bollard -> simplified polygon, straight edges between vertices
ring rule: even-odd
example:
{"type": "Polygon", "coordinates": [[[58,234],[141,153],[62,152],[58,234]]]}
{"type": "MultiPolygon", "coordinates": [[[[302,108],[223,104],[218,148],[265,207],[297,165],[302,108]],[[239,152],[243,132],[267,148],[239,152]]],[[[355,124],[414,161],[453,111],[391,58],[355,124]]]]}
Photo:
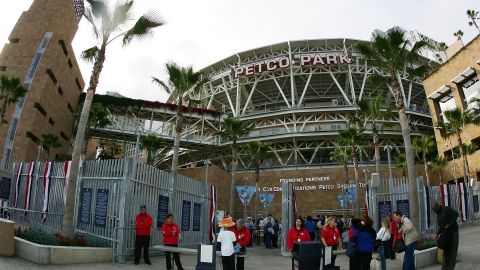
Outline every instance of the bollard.
{"type": "Polygon", "coordinates": [[[12,221],[0,218],[0,238],[2,242],[0,246],[0,256],[5,257],[12,257],[14,254],[15,248],[14,231],[14,227],[15,223],[12,221]]]}

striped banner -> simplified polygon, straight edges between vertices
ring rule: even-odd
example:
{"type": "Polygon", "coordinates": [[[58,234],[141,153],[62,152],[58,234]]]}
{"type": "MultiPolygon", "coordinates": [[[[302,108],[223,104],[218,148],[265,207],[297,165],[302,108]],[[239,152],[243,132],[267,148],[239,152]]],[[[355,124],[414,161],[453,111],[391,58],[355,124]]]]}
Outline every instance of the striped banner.
{"type": "Polygon", "coordinates": [[[461,214],[462,222],[466,222],[467,220],[468,207],[467,202],[467,196],[466,187],[465,183],[458,183],[458,187],[459,205],[460,210],[459,208],[461,214]]]}
{"type": "Polygon", "coordinates": [[[18,197],[21,180],[21,175],[23,168],[23,163],[20,163],[18,166],[16,174],[15,186],[14,203],[14,208],[17,208],[18,201],[18,197]]]}
{"type": "Polygon", "coordinates": [[[369,215],[369,214],[368,210],[370,205],[369,204],[369,187],[370,186],[366,185],[365,203],[365,213],[368,217],[369,215]]]}
{"type": "Polygon", "coordinates": [[[211,197],[210,204],[210,221],[209,234],[209,238],[210,242],[215,242],[216,240],[215,232],[216,230],[216,212],[217,204],[216,206],[217,200],[217,192],[215,186],[211,185],[210,188],[210,199],[211,197]]]}
{"type": "Polygon", "coordinates": [[[443,207],[451,205],[450,204],[450,189],[448,184],[441,184],[440,187],[442,202],[443,207]]]}
{"type": "Polygon", "coordinates": [[[63,193],[64,205],[66,205],[66,203],[68,188],[69,180],[71,168],[71,161],[65,161],[64,166],[64,176],[65,174],[64,183],[64,188],[63,193]]]}
{"type": "MultiPolygon", "coordinates": [[[[30,203],[31,191],[33,177],[32,177],[35,165],[35,162],[31,162],[29,165],[27,177],[27,181],[25,189],[25,193],[24,210],[30,210],[29,209],[30,207],[30,203]]],[[[28,213],[25,211],[25,215],[28,213]]]]}
{"type": "Polygon", "coordinates": [[[431,223],[430,208],[430,199],[429,188],[428,186],[424,186],[424,199],[425,201],[424,206],[425,206],[424,210],[426,214],[426,228],[430,228],[431,223]]]}
{"type": "Polygon", "coordinates": [[[51,184],[52,167],[53,163],[51,162],[47,162],[45,168],[44,172],[43,191],[44,200],[43,198],[42,217],[40,221],[45,222],[47,216],[48,210],[49,196],[51,184]]]}

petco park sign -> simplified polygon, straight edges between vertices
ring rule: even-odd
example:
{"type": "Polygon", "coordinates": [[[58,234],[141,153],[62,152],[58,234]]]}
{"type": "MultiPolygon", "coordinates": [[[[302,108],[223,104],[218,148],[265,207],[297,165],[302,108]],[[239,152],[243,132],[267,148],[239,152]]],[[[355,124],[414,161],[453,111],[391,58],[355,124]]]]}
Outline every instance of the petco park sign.
{"type": "Polygon", "coordinates": [[[352,63],[351,59],[346,52],[328,52],[324,53],[317,53],[297,54],[293,56],[294,60],[292,60],[288,55],[262,61],[254,62],[234,68],[234,72],[235,78],[246,76],[246,77],[261,74],[265,72],[271,72],[279,69],[283,69],[291,67],[294,64],[298,63],[300,67],[313,66],[343,65],[352,63]]]}

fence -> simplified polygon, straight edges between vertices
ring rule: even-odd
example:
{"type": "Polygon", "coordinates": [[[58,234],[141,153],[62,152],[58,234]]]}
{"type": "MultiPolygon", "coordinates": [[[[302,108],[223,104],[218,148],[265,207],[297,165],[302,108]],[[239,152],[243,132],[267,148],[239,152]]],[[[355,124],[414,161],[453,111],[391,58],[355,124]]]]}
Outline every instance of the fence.
{"type": "MultiPolygon", "coordinates": [[[[172,212],[176,221],[182,229],[182,246],[195,245],[207,241],[209,225],[208,215],[210,198],[208,196],[207,184],[185,177],[160,170],[145,164],[138,164],[132,159],[92,161],[83,162],[79,175],[76,190],[75,231],[84,234],[110,241],[118,261],[122,262],[127,255],[133,255],[135,235],[135,217],[139,210],[139,205],[145,205],[154,222],[150,244],[157,245],[162,243],[161,226],[167,212],[172,212]],[[175,184],[172,191],[171,184],[173,179],[175,184]]],[[[36,228],[52,232],[61,231],[64,209],[64,191],[65,175],[68,171],[66,163],[56,162],[51,165],[50,188],[48,206],[48,212],[46,219],[42,222],[44,195],[45,163],[39,163],[15,164],[11,185],[11,191],[8,203],[8,216],[12,219],[36,228]],[[31,183],[31,196],[27,196],[27,184],[31,183]],[[31,205],[26,206],[29,197],[31,205]],[[18,175],[18,193],[16,181],[18,175]]]]}

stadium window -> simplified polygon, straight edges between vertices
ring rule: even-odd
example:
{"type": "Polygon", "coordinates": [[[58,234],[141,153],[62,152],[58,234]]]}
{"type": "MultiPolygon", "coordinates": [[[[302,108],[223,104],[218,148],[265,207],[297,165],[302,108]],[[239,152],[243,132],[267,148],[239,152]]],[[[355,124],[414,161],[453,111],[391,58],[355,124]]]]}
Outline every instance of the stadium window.
{"type": "Polygon", "coordinates": [[[61,130],[60,135],[65,141],[68,141],[69,139],[66,134],[62,131],[61,130]]]}
{"type": "Polygon", "coordinates": [[[47,112],[46,111],[41,105],[41,104],[37,102],[35,103],[34,104],[34,108],[35,108],[44,116],[46,116],[47,112]]]}
{"type": "Polygon", "coordinates": [[[68,56],[68,51],[66,47],[65,42],[63,40],[59,40],[59,43],[62,49],[65,56],[68,56]]]}
{"type": "Polygon", "coordinates": [[[342,129],[342,125],[337,123],[332,123],[331,125],[331,129],[334,130],[340,130],[342,129]]]}
{"type": "Polygon", "coordinates": [[[29,131],[27,131],[26,134],[26,136],[32,140],[33,142],[38,144],[40,141],[40,139],[33,133],[29,131]]]}
{"type": "Polygon", "coordinates": [[[61,87],[59,86],[57,90],[60,96],[63,96],[64,93],[61,87]]]}
{"type": "Polygon", "coordinates": [[[471,139],[471,144],[474,145],[476,145],[480,150],[480,136],[478,137],[477,137],[472,140],[471,139]]]}
{"type": "Polygon", "coordinates": [[[451,81],[457,85],[459,92],[460,97],[461,97],[464,108],[468,105],[472,98],[480,98],[480,81],[475,70],[472,68],[468,68],[463,72],[451,81]]]}
{"type": "Polygon", "coordinates": [[[48,120],[51,125],[54,126],[55,124],[54,120],[52,118],[48,118],[50,119],[48,120]]]}
{"type": "Polygon", "coordinates": [[[70,59],[69,58],[68,63],[69,67],[72,68],[73,66],[73,65],[70,59]]]}
{"type": "Polygon", "coordinates": [[[435,100],[435,106],[437,109],[437,117],[442,119],[442,121],[446,121],[446,119],[444,115],[445,111],[454,110],[456,107],[455,99],[450,91],[448,94],[437,100],[435,100]]]}
{"type": "Polygon", "coordinates": [[[77,77],[75,80],[75,82],[80,92],[84,91],[83,90],[83,88],[80,83],[77,77]]]}
{"type": "Polygon", "coordinates": [[[67,103],[67,107],[71,114],[72,112],[73,114],[74,110],[73,107],[69,104],[71,103],[67,103]]]}
{"type": "Polygon", "coordinates": [[[58,83],[57,82],[57,80],[52,70],[51,69],[47,69],[47,73],[54,84],[58,83]]]}
{"type": "Polygon", "coordinates": [[[7,66],[0,66],[0,71],[6,71],[7,66]]]}

